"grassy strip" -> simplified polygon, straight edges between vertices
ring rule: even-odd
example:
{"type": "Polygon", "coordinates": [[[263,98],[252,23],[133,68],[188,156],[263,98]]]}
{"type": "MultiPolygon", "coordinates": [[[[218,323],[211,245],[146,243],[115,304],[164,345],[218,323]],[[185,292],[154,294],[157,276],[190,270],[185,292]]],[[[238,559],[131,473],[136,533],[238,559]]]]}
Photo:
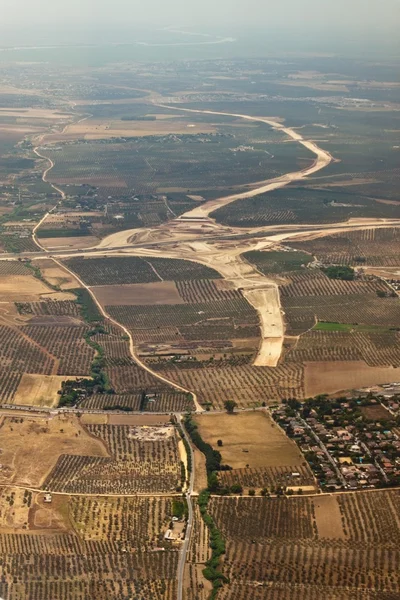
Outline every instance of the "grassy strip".
{"type": "MultiPolygon", "coordinates": [[[[208,484],[207,490],[203,490],[198,497],[198,503],[201,515],[210,532],[210,546],[212,550],[212,557],[207,561],[203,574],[206,579],[212,582],[213,587],[210,596],[210,600],[215,600],[219,589],[229,581],[219,569],[221,556],[225,553],[225,543],[219,530],[210,514],[208,513],[207,508],[211,492],[216,492],[220,491],[219,482],[216,471],[221,468],[221,454],[202,439],[194,422],[190,414],[187,414],[184,420],[184,426],[191,439],[198,449],[205,454],[208,484]]],[[[190,447],[187,452],[188,456],[188,469],[192,470],[191,461],[189,464],[189,456],[191,458],[190,447]]],[[[183,438],[187,445],[189,443],[183,438]]]]}
{"type": "Polygon", "coordinates": [[[208,528],[210,535],[210,546],[212,550],[211,558],[206,562],[206,566],[203,570],[203,575],[207,580],[211,581],[213,587],[210,596],[210,600],[214,600],[217,596],[219,590],[225,583],[229,583],[229,579],[220,571],[220,566],[221,556],[226,552],[225,542],[212,517],[207,511],[210,494],[209,490],[203,490],[198,497],[198,505],[204,522],[208,528]]]}
{"type": "Polygon", "coordinates": [[[221,469],[221,462],[222,458],[220,452],[214,450],[212,446],[204,441],[201,437],[196,424],[192,419],[190,414],[185,416],[184,423],[185,428],[196,447],[205,455],[206,461],[206,466],[208,481],[208,490],[216,493],[219,489],[219,480],[216,472],[221,469]]]}

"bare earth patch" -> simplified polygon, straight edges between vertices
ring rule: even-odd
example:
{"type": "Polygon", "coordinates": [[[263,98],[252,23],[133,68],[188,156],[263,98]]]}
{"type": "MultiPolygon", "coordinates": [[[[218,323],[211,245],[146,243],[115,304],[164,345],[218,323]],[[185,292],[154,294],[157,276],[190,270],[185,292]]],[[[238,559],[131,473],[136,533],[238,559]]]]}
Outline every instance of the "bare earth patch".
{"type": "Polygon", "coordinates": [[[197,416],[195,420],[204,441],[209,443],[222,454],[222,462],[229,465],[234,469],[244,468],[248,465],[253,468],[262,467],[287,466],[295,466],[304,462],[304,458],[295,443],[291,441],[273,421],[267,412],[262,411],[251,413],[230,415],[226,414],[208,414],[197,416]],[[224,446],[218,447],[217,442],[220,438],[224,446]]]}
{"type": "Polygon", "coordinates": [[[75,377],[51,375],[28,374],[24,373],[13,400],[13,404],[22,405],[44,407],[53,407],[57,405],[60,397],[57,392],[61,389],[62,381],[76,379],[75,377]]]}
{"type": "Polygon", "coordinates": [[[99,241],[97,237],[93,236],[79,236],[77,237],[71,237],[49,238],[40,238],[40,242],[47,250],[56,249],[78,249],[87,248],[96,245],[99,241]]]}
{"type": "Polygon", "coordinates": [[[124,305],[149,305],[172,304],[184,304],[184,300],[180,296],[176,287],[175,282],[171,281],[142,284],[132,284],[109,286],[95,286],[92,288],[97,298],[103,306],[124,305]]]}
{"type": "Polygon", "coordinates": [[[1,458],[0,483],[28,486],[39,487],[55,465],[60,455],[65,454],[108,457],[107,450],[101,441],[90,436],[81,426],[78,419],[74,416],[66,416],[62,415],[47,418],[30,416],[25,417],[18,415],[18,417],[3,417],[0,428],[0,440],[1,458]]]}
{"type": "Polygon", "coordinates": [[[61,289],[66,290],[70,289],[79,288],[80,286],[79,282],[67,271],[63,269],[56,263],[50,259],[42,259],[34,262],[35,266],[39,267],[43,276],[50,284],[54,285],[58,285],[61,289]]]}
{"type": "Polygon", "coordinates": [[[317,529],[319,538],[336,539],[344,539],[345,535],[343,529],[341,515],[336,496],[320,496],[313,500],[317,529]]]}
{"type": "Polygon", "coordinates": [[[324,393],[333,393],[341,391],[361,388],[375,385],[400,381],[400,368],[384,367],[371,367],[361,361],[336,361],[334,362],[313,362],[305,363],[305,397],[310,397],[324,393]]]}
{"type": "Polygon", "coordinates": [[[282,347],[284,330],[281,311],[280,309],[279,292],[277,287],[271,287],[271,288],[259,290],[250,290],[243,292],[246,298],[256,309],[259,313],[261,321],[262,339],[261,345],[258,354],[254,363],[255,366],[276,366],[280,358],[282,347]]]}
{"type": "Polygon", "coordinates": [[[42,281],[30,275],[0,275],[0,301],[4,301],[9,302],[13,301],[24,302],[35,301],[39,300],[41,294],[45,294],[53,291],[45,285],[42,281]]]}

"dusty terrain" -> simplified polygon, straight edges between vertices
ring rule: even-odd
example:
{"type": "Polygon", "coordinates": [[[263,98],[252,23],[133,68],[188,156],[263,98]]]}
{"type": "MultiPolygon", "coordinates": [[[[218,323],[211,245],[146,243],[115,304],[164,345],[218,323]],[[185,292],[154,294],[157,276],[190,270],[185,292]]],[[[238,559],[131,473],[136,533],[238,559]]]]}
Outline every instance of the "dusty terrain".
{"type": "Polygon", "coordinates": [[[37,487],[41,485],[61,454],[79,454],[93,456],[109,456],[105,447],[99,440],[87,434],[80,424],[77,418],[73,416],[35,417],[2,417],[0,427],[1,468],[0,473],[0,483],[37,487]]]}
{"type": "Polygon", "coordinates": [[[61,389],[62,381],[76,378],[67,376],[25,374],[24,373],[22,378],[12,402],[17,405],[21,405],[45,407],[52,407],[57,406],[60,397],[57,392],[61,389]]]}
{"type": "Polygon", "coordinates": [[[196,417],[196,422],[203,439],[221,452],[223,464],[228,464],[234,469],[244,468],[248,465],[252,467],[296,466],[304,460],[296,445],[292,442],[272,420],[267,412],[257,411],[244,414],[229,415],[225,414],[206,414],[196,417]],[[218,448],[217,439],[222,439],[223,446],[218,448]]]}
{"type": "Polygon", "coordinates": [[[170,304],[183,304],[184,302],[177,290],[175,283],[171,281],[165,281],[157,283],[139,284],[134,284],[94,286],[91,288],[100,302],[104,305],[112,306],[113,305],[147,305],[170,304]]]}
{"type": "Polygon", "coordinates": [[[400,368],[384,367],[370,367],[365,362],[351,361],[337,361],[333,362],[321,362],[305,363],[305,396],[310,397],[325,393],[334,393],[343,390],[356,389],[380,384],[400,381],[400,368]]]}

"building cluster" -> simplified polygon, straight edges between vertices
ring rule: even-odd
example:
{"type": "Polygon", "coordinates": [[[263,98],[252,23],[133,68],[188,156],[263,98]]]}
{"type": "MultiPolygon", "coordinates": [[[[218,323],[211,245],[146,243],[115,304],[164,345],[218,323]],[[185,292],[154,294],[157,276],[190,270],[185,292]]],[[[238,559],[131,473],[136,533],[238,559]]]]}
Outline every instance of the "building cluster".
{"type": "Polygon", "coordinates": [[[322,397],[318,399],[309,400],[302,404],[292,400],[273,411],[273,418],[297,444],[310,465],[320,486],[324,491],[351,490],[370,488],[388,487],[400,485],[400,436],[399,419],[375,398],[363,399],[329,399],[322,397]]]}

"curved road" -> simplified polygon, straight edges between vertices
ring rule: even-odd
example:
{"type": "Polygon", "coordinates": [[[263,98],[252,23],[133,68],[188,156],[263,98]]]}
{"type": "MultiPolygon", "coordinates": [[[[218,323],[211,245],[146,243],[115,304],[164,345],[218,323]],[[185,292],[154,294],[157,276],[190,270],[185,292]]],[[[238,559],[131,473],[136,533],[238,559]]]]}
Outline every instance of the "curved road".
{"type": "MultiPolygon", "coordinates": [[[[306,140],[297,132],[272,119],[232,113],[189,109],[178,106],[165,105],[154,101],[155,105],[171,110],[234,117],[264,123],[284,133],[316,155],[314,162],[307,168],[266,181],[262,185],[251,190],[209,201],[179,217],[176,222],[183,221],[187,218],[208,218],[210,213],[220,207],[240,199],[248,198],[283,187],[294,181],[300,180],[323,169],[331,163],[334,158],[326,151],[321,149],[316,143],[306,140]]],[[[177,417],[190,448],[192,468],[186,498],[188,509],[188,516],[184,541],[180,553],[177,578],[178,585],[177,600],[183,600],[184,588],[184,575],[193,524],[193,506],[192,501],[195,473],[195,463],[191,442],[182,424],[182,414],[177,417]]],[[[158,379],[180,391],[192,394],[197,411],[202,411],[201,407],[198,402],[196,394],[152,371],[136,354],[133,338],[129,330],[107,314],[90,287],[83,282],[79,277],[64,264],[58,261],[52,252],[53,260],[77,279],[82,287],[89,292],[100,312],[106,319],[123,330],[129,339],[130,352],[135,363],[158,379]]],[[[114,245],[108,237],[95,248],[64,253],[68,255],[83,255],[97,252],[102,249],[107,251],[128,249],[134,249],[128,242],[131,232],[115,234],[115,240],[114,245]]],[[[65,197],[64,192],[53,184],[49,182],[52,187],[61,195],[60,201],[40,221],[34,228],[32,232],[33,239],[39,248],[48,255],[50,254],[37,240],[36,232],[50,214],[65,197]]],[[[38,145],[34,150],[36,155],[49,161],[49,166],[44,172],[42,177],[43,181],[47,181],[47,174],[54,167],[54,163],[51,159],[40,154],[38,145]]],[[[280,234],[283,239],[291,234],[280,234]]],[[[173,243],[179,243],[176,238],[173,243]]],[[[142,246],[138,243],[136,247],[142,246]]]]}

